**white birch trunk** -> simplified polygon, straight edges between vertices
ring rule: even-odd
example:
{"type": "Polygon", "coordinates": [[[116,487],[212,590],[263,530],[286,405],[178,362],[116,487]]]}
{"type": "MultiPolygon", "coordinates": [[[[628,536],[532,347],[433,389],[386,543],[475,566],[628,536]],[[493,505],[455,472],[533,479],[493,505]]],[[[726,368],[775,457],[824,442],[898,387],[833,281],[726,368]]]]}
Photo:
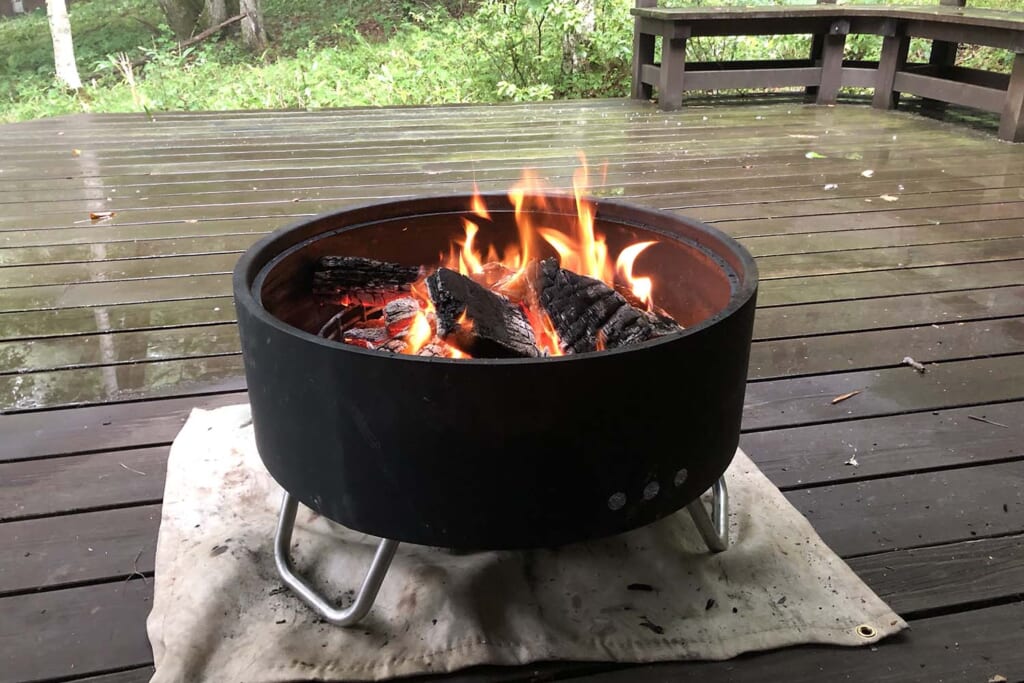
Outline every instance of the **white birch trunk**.
{"type": "Polygon", "coordinates": [[[67,11],[65,0],[47,0],[46,3],[53,48],[55,68],[57,79],[72,90],[79,90],[82,86],[75,59],[73,42],[70,23],[67,11]]]}
{"type": "Polygon", "coordinates": [[[582,20],[577,29],[565,34],[563,50],[573,71],[580,69],[585,63],[578,51],[579,45],[589,38],[596,28],[596,10],[594,0],[576,0],[576,6],[583,14],[582,20]]]}

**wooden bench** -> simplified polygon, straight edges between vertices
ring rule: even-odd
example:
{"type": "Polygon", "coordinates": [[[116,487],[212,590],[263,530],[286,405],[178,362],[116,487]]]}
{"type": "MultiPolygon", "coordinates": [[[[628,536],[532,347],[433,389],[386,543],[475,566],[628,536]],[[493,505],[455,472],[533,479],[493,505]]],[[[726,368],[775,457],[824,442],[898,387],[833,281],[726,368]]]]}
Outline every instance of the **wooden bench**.
{"type": "Polygon", "coordinates": [[[681,107],[684,90],[763,88],[804,86],[819,104],[833,104],[841,87],[874,88],[873,107],[895,109],[900,93],[909,93],[935,101],[962,105],[1000,114],[999,138],[1016,142],[1024,141],[1024,13],[947,6],[851,5],[806,5],[747,8],[661,8],[641,5],[631,10],[635,18],[632,98],[650,99],[656,87],[660,106],[664,111],[681,107]],[[777,35],[810,33],[814,38],[811,56],[805,60],[769,60],[685,64],[686,40],[702,36],[777,35]],[[967,43],[1005,49],[1016,53],[1010,75],[954,66],[957,43],[967,43]],[[844,60],[845,41],[848,34],[868,34],[884,36],[879,62],[857,62],[844,60]],[[934,40],[930,63],[907,62],[909,40],[915,37],[934,40]],[[654,62],[656,42],[660,37],[662,50],[661,63],[654,62]]]}

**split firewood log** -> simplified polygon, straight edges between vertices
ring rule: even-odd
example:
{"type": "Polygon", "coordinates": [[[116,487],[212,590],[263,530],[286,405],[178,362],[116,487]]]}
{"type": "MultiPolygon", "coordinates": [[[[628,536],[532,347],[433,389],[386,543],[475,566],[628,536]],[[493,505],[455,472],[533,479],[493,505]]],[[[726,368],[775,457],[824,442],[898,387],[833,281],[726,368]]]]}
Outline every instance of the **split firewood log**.
{"type": "Polygon", "coordinates": [[[429,294],[436,309],[437,333],[446,343],[476,358],[535,357],[539,355],[532,329],[521,308],[504,297],[489,290],[467,277],[447,268],[441,268],[426,279],[429,294]]]}
{"type": "Polygon", "coordinates": [[[538,292],[540,304],[549,316],[559,336],[562,349],[565,353],[578,353],[598,350],[600,344],[610,349],[634,344],[683,329],[671,318],[633,306],[619,293],[601,281],[560,268],[555,258],[542,260],[537,268],[534,285],[538,292]]]}

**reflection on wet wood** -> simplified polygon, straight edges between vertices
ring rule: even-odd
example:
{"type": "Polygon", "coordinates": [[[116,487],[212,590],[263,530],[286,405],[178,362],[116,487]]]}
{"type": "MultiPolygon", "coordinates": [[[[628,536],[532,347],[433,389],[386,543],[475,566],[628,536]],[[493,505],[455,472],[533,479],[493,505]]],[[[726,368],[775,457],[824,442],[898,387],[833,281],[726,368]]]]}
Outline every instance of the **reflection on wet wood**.
{"type": "MultiPolygon", "coordinates": [[[[124,580],[132,571],[151,572],[165,452],[190,410],[246,400],[229,280],[236,256],[261,236],[304,215],[370,200],[411,194],[505,188],[529,165],[557,185],[568,187],[580,148],[595,165],[596,195],[689,213],[740,239],[758,257],[762,280],[741,442],[774,482],[872,585],[914,620],[911,634],[870,653],[807,647],[716,664],[632,668],[599,674],[604,665],[537,665],[552,679],[585,672],[607,680],[706,679],[708,672],[737,680],[819,680],[829,672],[872,680],[962,679],[968,662],[984,662],[981,681],[997,672],[989,662],[1016,664],[1020,625],[1018,553],[1024,532],[1019,415],[1024,397],[1024,155],[984,133],[855,106],[809,107],[798,102],[694,107],[668,114],[634,101],[313,112],[250,112],[70,117],[19,124],[0,140],[0,408],[0,519],[0,583],[0,625],[6,658],[0,681],[91,677],[109,683],[147,680],[151,656],[144,630],[152,583],[124,580]],[[923,375],[899,363],[907,354],[927,365],[923,375]],[[108,221],[88,221],[92,210],[116,211],[108,221]],[[832,398],[853,391],[861,393],[836,405],[832,398]]],[[[479,682],[533,673],[481,670],[460,678],[479,682]]]]}

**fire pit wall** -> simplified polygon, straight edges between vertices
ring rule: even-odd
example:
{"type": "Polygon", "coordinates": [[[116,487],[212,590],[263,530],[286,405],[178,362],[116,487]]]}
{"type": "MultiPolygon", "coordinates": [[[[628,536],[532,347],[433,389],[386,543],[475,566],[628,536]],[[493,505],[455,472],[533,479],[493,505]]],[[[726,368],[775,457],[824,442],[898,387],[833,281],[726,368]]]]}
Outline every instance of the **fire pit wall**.
{"type": "MultiPolygon", "coordinates": [[[[462,237],[462,216],[468,216],[469,196],[446,196],[384,203],[323,216],[274,233],[249,250],[235,270],[235,295],[257,442],[262,459],[277,481],[310,508],[355,530],[407,542],[470,549],[550,546],[627,531],[674,512],[704,492],[724,471],[737,447],[758,278],[752,258],[735,242],[707,226],[670,214],[599,200],[596,228],[606,235],[613,256],[626,244],[649,238],[663,241],[640,256],[635,271],[655,276],[655,300],[687,330],[629,348],[555,358],[504,360],[419,358],[364,350],[315,336],[332,312],[309,295],[313,265],[322,254],[362,256],[414,265],[435,263],[451,241],[462,237]]],[[[484,196],[494,221],[482,221],[481,236],[502,235],[509,243],[518,240],[510,203],[504,195],[484,196]]],[[[576,215],[570,200],[558,200],[568,214],[576,215]]]]}

